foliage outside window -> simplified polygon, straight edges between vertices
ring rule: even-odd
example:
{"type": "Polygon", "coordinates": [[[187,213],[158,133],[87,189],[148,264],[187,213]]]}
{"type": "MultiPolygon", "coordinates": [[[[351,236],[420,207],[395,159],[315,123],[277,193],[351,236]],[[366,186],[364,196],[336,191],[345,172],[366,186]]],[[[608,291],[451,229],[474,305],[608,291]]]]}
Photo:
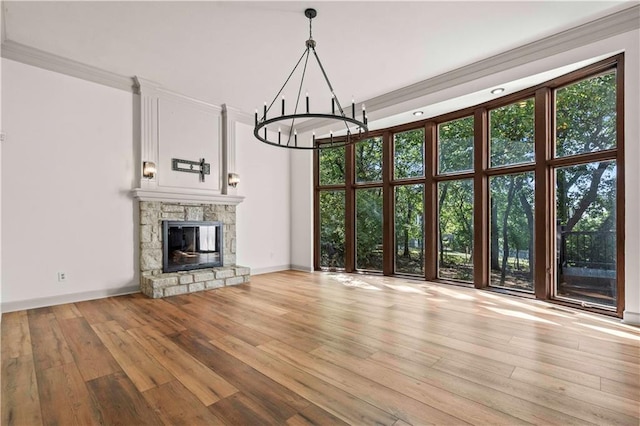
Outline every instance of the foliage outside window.
{"type": "Polygon", "coordinates": [[[468,117],[443,123],[438,126],[438,173],[444,173],[461,172],[473,170],[474,134],[474,121],[473,117],[468,117]]]}
{"type": "Polygon", "coordinates": [[[382,181],[382,137],[374,137],[357,143],[355,147],[356,177],[356,182],[373,182],[382,181]]]}
{"type": "Polygon", "coordinates": [[[356,190],[356,268],[361,270],[382,271],[383,267],[383,239],[382,188],[371,188],[369,189],[360,189],[356,190]]]}
{"type": "Polygon", "coordinates": [[[424,275],[424,225],[423,221],[424,213],[423,209],[424,203],[424,185],[419,184],[415,185],[403,185],[395,187],[395,240],[396,244],[395,263],[395,272],[415,275],[424,275]]]}
{"type": "Polygon", "coordinates": [[[393,143],[394,149],[394,179],[401,179],[424,176],[424,129],[416,129],[395,134],[393,143]]]}
{"type": "Polygon", "coordinates": [[[490,281],[492,286],[501,287],[533,292],[533,288],[534,222],[534,173],[522,173],[491,177],[490,182],[490,269],[491,276],[490,281]]]}
{"type": "Polygon", "coordinates": [[[557,255],[556,290],[558,296],[589,303],[614,306],[617,298],[616,268],[616,161],[604,161],[560,168],[556,169],[556,211],[557,255]]]}
{"type": "Polygon", "coordinates": [[[534,99],[530,98],[490,111],[490,167],[497,167],[534,162],[534,99]]]}
{"type": "Polygon", "coordinates": [[[345,191],[322,191],[320,194],[320,266],[332,269],[337,268],[341,269],[345,267],[345,191]]]}
{"type": "Polygon", "coordinates": [[[319,170],[319,179],[320,185],[325,185],[344,184],[346,172],[345,171],[345,150],[343,146],[342,148],[336,148],[321,150],[319,153],[319,161],[320,165],[319,170]]]}
{"type": "Polygon", "coordinates": [[[616,143],[616,72],[612,72],[582,81],[556,90],[556,157],[599,151],[614,148],[616,143]]]}
{"type": "Polygon", "coordinates": [[[438,278],[449,279],[471,282],[473,278],[473,183],[472,179],[438,182],[438,278]]]}

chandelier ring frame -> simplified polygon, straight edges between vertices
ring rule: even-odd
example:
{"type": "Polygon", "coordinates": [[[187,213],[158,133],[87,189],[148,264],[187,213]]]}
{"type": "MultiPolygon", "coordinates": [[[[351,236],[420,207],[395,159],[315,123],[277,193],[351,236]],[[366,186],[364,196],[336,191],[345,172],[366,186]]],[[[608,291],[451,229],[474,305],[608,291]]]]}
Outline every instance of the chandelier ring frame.
{"type": "MultiPolygon", "coordinates": [[[[339,121],[340,123],[349,122],[362,129],[364,123],[348,116],[339,116],[334,114],[314,113],[299,113],[294,114],[279,116],[265,120],[259,121],[254,128],[254,136],[262,142],[270,145],[284,148],[308,150],[318,149],[318,147],[314,142],[311,146],[297,145],[292,145],[291,142],[285,144],[269,141],[264,135],[260,135],[260,131],[267,126],[271,124],[299,118],[316,118],[331,119],[339,121]]],[[[343,147],[357,142],[360,138],[351,132],[343,136],[336,136],[336,141],[333,143],[329,142],[322,144],[323,148],[327,149],[343,147]]],[[[367,134],[367,128],[365,125],[362,135],[367,134]]]]}

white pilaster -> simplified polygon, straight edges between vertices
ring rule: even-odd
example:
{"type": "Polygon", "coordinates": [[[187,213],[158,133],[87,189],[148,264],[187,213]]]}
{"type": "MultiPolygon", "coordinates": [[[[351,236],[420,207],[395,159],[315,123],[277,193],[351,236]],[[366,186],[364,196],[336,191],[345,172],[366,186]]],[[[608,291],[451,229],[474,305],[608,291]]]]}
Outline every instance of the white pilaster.
{"type": "Polygon", "coordinates": [[[138,165],[139,175],[139,188],[148,190],[157,188],[157,175],[150,179],[142,176],[142,163],[148,161],[155,163],[157,167],[159,164],[158,145],[159,147],[158,133],[158,103],[159,95],[158,91],[159,85],[151,81],[136,76],[135,81],[140,99],[140,120],[139,124],[140,138],[140,164],[138,165]]]}
{"type": "MultiPolygon", "coordinates": [[[[237,173],[236,164],[236,124],[239,122],[246,123],[250,121],[251,117],[247,114],[233,107],[223,104],[223,154],[224,162],[222,194],[235,195],[238,193],[238,189],[228,185],[228,173],[237,173]]],[[[242,185],[242,177],[240,177],[241,183],[242,185]]]]}

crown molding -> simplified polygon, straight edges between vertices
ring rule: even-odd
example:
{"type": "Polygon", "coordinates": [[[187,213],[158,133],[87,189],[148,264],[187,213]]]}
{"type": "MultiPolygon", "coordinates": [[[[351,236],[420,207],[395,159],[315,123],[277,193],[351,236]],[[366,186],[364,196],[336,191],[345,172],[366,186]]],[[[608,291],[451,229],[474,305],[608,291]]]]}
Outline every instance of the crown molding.
{"type": "Polygon", "coordinates": [[[82,79],[126,91],[133,92],[134,86],[133,78],[124,76],[97,68],[41,50],[19,43],[9,40],[3,40],[1,47],[1,56],[4,58],[82,79]]]}
{"type": "MultiPolygon", "coordinates": [[[[490,57],[419,82],[364,101],[369,115],[373,112],[422,97],[481,78],[550,56],[577,48],[640,28],[640,4],[625,9],[595,20],[490,57]]],[[[300,132],[309,131],[314,128],[320,128],[329,124],[331,120],[316,120],[298,128],[300,132]]]]}

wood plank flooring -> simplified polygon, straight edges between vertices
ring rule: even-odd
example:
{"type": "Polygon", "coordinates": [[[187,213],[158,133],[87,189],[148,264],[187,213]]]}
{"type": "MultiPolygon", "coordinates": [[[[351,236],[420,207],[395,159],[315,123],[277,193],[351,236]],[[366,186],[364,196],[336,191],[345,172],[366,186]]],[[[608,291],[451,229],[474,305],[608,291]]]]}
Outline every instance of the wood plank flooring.
{"type": "Polygon", "coordinates": [[[545,303],[466,288],[396,278],[289,271],[256,276],[247,284],[154,301],[139,294],[4,314],[2,318],[2,425],[149,425],[370,424],[393,425],[461,424],[638,425],[640,421],[640,328],[621,324],[614,320],[545,303]]]}

